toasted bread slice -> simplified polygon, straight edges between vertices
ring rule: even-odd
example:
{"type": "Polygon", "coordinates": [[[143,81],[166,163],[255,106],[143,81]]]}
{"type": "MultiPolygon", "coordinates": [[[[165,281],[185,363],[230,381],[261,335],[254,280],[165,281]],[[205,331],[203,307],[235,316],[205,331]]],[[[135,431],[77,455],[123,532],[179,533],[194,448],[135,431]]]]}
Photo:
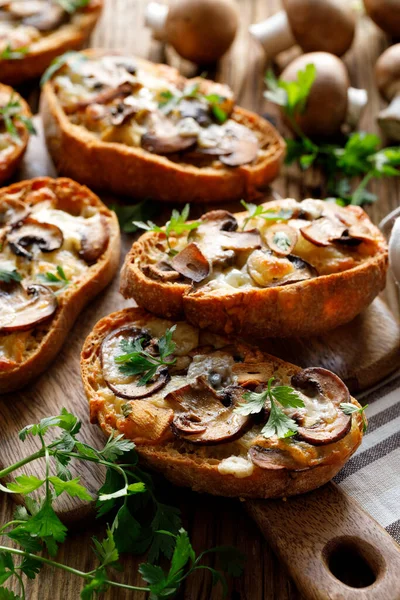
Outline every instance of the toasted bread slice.
{"type": "Polygon", "coordinates": [[[0,393],[8,392],[24,386],[46,369],[60,349],[76,318],[85,305],[109,283],[117,271],[120,252],[120,234],[116,216],[88,189],[68,179],[52,179],[45,177],[17,183],[0,190],[0,393]]]}
{"type": "Polygon", "coordinates": [[[215,332],[245,336],[270,337],[310,336],[322,333],[350,321],[367,306],[385,286],[388,253],[385,239],[360,207],[342,207],[317,200],[296,201],[288,199],[261,204],[263,214],[249,220],[249,213],[232,214],[225,211],[210,211],[200,219],[198,228],[169,238],[173,256],[168,248],[165,233],[148,231],[135,242],[127,256],[121,274],[121,293],[127,298],[134,298],[138,305],[161,317],[180,319],[185,318],[192,324],[215,332]]]}
{"type": "Polygon", "coordinates": [[[90,0],[87,6],[77,9],[71,14],[63,10],[60,2],[43,2],[44,9],[34,7],[31,3],[11,2],[1,7],[2,27],[5,28],[10,25],[9,31],[2,36],[0,52],[0,81],[11,84],[18,84],[26,80],[40,77],[53,60],[66,51],[79,50],[90,35],[100,16],[104,0],[90,0]]]}
{"type": "Polygon", "coordinates": [[[219,336],[193,327],[185,322],[178,322],[172,338],[177,346],[166,349],[165,363],[145,385],[140,385],[139,379],[143,374],[130,375],[126,354],[135,342],[157,359],[165,341],[161,339],[173,325],[173,321],[159,319],[139,308],[130,308],[110,315],[100,320],[86,340],[81,355],[81,367],[84,386],[90,405],[91,422],[99,424],[107,435],[122,434],[135,442],[137,451],[145,463],[161,472],[175,484],[218,495],[263,498],[287,496],[306,492],[323,484],[334,476],[361,443],[364,422],[358,404],[338,377],[325,369],[301,369],[231,338],[219,336]],[[286,429],[276,429],[271,424],[271,399],[262,398],[253,414],[243,408],[250,400],[247,393],[256,391],[256,397],[266,390],[272,384],[275,423],[277,411],[286,422],[286,429]],[[284,407],[283,386],[292,386],[292,408],[284,407]],[[354,404],[354,415],[344,414],[342,403],[354,404]],[[298,432],[288,431],[287,427],[292,427],[298,432]]]}
{"type": "Polygon", "coordinates": [[[0,84],[0,105],[2,109],[5,109],[8,120],[8,128],[3,117],[0,122],[0,185],[11,178],[23,157],[26,150],[29,139],[29,132],[24,119],[30,119],[32,115],[28,105],[22,97],[10,87],[6,85],[0,84]]]}
{"type": "Polygon", "coordinates": [[[235,105],[231,90],[226,86],[200,78],[188,80],[181,76],[176,69],[137,58],[105,55],[104,50],[89,50],[69,59],[44,87],[41,100],[41,110],[48,147],[59,172],[97,189],[101,188],[117,194],[175,202],[214,202],[253,197],[278,175],[284,151],[284,142],[273,126],[259,116],[235,105]]]}

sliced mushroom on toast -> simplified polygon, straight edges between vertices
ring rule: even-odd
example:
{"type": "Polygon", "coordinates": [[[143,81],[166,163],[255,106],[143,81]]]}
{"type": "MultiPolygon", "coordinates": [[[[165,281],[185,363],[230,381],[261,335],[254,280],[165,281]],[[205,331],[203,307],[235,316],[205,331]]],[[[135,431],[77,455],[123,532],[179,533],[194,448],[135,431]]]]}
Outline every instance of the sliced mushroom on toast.
{"type": "Polygon", "coordinates": [[[175,434],[180,438],[185,439],[195,444],[217,444],[232,440],[241,434],[251,421],[250,417],[236,414],[233,410],[242,399],[243,389],[235,386],[225,388],[223,397],[207,384],[203,377],[198,377],[194,382],[186,385],[179,389],[172,392],[166,396],[166,400],[174,410],[175,415],[172,425],[175,434]]]}
{"type": "Polygon", "coordinates": [[[336,442],[341,439],[351,430],[351,416],[344,413],[340,408],[340,404],[350,402],[349,390],[339,377],[330,371],[319,367],[306,369],[293,376],[291,382],[294,388],[301,391],[303,397],[307,399],[305,413],[299,412],[296,416],[296,420],[300,426],[297,434],[299,438],[313,445],[323,445],[336,442]]]}
{"type": "Polygon", "coordinates": [[[171,263],[173,268],[180,274],[194,282],[199,283],[205,279],[210,274],[210,266],[208,261],[196,243],[192,243],[187,246],[172,259],[171,263]]]}
{"type": "Polygon", "coordinates": [[[100,355],[104,379],[107,385],[118,397],[135,400],[145,398],[164,387],[170,379],[170,376],[167,367],[160,366],[157,370],[152,378],[146,383],[142,383],[140,375],[125,375],[123,365],[117,363],[115,359],[119,355],[128,354],[123,344],[130,343],[137,341],[141,341],[141,347],[148,350],[156,345],[156,340],[153,341],[147,330],[131,327],[123,327],[111,333],[105,338],[101,346],[100,355]]]}
{"type": "Polygon", "coordinates": [[[0,283],[0,333],[6,333],[30,330],[46,321],[53,316],[57,309],[58,304],[57,299],[53,292],[46,286],[33,284],[25,288],[19,283],[15,282],[9,283],[0,283]]]}
{"type": "Polygon", "coordinates": [[[81,239],[81,247],[79,254],[84,261],[89,264],[94,264],[106,250],[109,240],[109,233],[107,221],[103,215],[99,215],[99,218],[90,220],[90,224],[82,228],[81,239]]]}
{"type": "Polygon", "coordinates": [[[37,246],[43,252],[52,252],[58,249],[62,246],[64,238],[61,229],[57,226],[52,224],[40,222],[32,218],[28,217],[17,227],[14,228],[7,236],[8,243],[12,251],[18,256],[24,257],[29,260],[33,259],[32,247],[37,246]]]}
{"type": "Polygon", "coordinates": [[[264,470],[289,470],[293,471],[302,470],[297,462],[293,458],[288,451],[285,451],[285,449],[270,447],[263,445],[253,445],[249,451],[249,457],[254,464],[264,470]]]}

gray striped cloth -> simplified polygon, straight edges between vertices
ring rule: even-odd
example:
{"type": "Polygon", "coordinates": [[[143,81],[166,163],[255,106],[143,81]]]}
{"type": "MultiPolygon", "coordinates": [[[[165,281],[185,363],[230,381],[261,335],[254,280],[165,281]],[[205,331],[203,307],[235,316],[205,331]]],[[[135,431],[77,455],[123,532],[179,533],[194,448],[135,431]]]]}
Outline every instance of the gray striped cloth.
{"type": "Polygon", "coordinates": [[[360,447],[334,480],[345,492],[354,497],[369,514],[384,527],[396,541],[400,544],[400,373],[398,372],[384,382],[372,389],[358,395],[358,400],[363,406],[367,404],[366,415],[368,419],[368,428],[360,447]]]}

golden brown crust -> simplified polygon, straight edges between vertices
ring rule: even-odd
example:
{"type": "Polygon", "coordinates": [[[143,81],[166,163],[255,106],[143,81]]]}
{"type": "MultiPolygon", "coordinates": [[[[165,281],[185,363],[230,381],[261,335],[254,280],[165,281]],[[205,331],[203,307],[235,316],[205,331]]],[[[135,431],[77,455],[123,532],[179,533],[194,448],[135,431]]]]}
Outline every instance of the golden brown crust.
{"type": "Polygon", "coordinates": [[[0,81],[14,85],[33,78],[40,77],[53,60],[65,52],[72,50],[79,50],[90,35],[94,28],[101,14],[103,4],[103,0],[92,0],[91,4],[87,9],[79,11],[73,15],[69,23],[67,23],[48,35],[43,37],[32,45],[32,50],[22,58],[18,59],[6,59],[0,60],[0,81]]]}
{"type": "MultiPolygon", "coordinates": [[[[388,258],[386,243],[378,230],[374,228],[378,242],[376,253],[356,266],[342,272],[319,276],[305,281],[281,287],[255,288],[229,293],[225,289],[218,294],[202,288],[194,291],[189,284],[157,281],[146,276],[140,268],[150,250],[164,234],[148,232],[141,236],[133,245],[125,260],[121,273],[120,292],[127,298],[134,298],[138,305],[157,315],[175,319],[186,319],[195,326],[219,333],[261,337],[288,337],[317,335],[351,321],[358,314],[367,307],[385,286],[388,258]]],[[[243,213],[234,215],[239,218],[243,213]]]]}
{"type": "MultiPolygon", "coordinates": [[[[20,138],[20,143],[14,145],[13,151],[7,155],[4,159],[0,161],[0,185],[10,179],[14,173],[22,159],[25,153],[29,139],[29,133],[25,126],[16,124],[20,138]]],[[[29,118],[33,117],[28,105],[23,98],[10,87],[0,83],[0,95],[13,96],[20,104],[22,108],[21,114],[29,118]]]]}
{"type": "Polygon", "coordinates": [[[67,178],[52,179],[47,177],[20,182],[0,190],[0,204],[5,194],[18,192],[21,188],[45,185],[56,191],[62,190],[62,202],[65,209],[76,210],[80,208],[84,202],[97,208],[102,215],[107,219],[109,238],[107,248],[96,263],[88,268],[79,285],[66,288],[65,292],[55,315],[48,324],[41,329],[44,334],[39,344],[27,357],[24,361],[18,364],[5,360],[0,360],[0,394],[15,390],[26,385],[46,369],[60,350],[77,317],[82,310],[113,278],[118,268],[120,253],[120,235],[118,222],[114,212],[110,211],[89,189],[67,178]]]}
{"type": "MultiPolygon", "coordinates": [[[[53,89],[52,83],[48,81],[43,88],[41,100],[41,111],[48,147],[59,173],[70,176],[95,189],[107,190],[117,194],[146,198],[151,197],[161,201],[180,203],[193,202],[220,202],[243,198],[253,198],[278,175],[283,157],[285,144],[279,134],[268,122],[257,115],[240,107],[234,109],[233,118],[257,132],[270,143],[268,154],[254,165],[249,165],[233,168],[198,167],[191,165],[174,162],[163,156],[156,155],[139,148],[114,143],[104,142],[95,138],[87,129],[70,123],[62,108],[53,89]]],[[[165,65],[155,65],[154,69],[166,69],[165,65]]],[[[89,50],[89,57],[101,51],[89,50]]]]}
{"type": "MultiPolygon", "coordinates": [[[[188,451],[172,442],[168,439],[156,446],[150,446],[144,434],[141,439],[134,437],[137,451],[145,464],[154,469],[160,471],[171,481],[177,485],[190,487],[196,491],[210,493],[215,495],[264,498],[288,496],[307,492],[320,486],[328,481],[339,471],[361,443],[363,422],[359,414],[353,418],[351,431],[339,442],[329,445],[329,450],[320,464],[297,471],[282,469],[262,469],[255,465],[252,473],[246,477],[240,478],[232,474],[221,473],[218,468],[221,461],[215,458],[209,458],[191,446],[188,451]]],[[[129,432],[107,405],[102,394],[104,383],[102,373],[99,373],[99,356],[101,343],[106,335],[112,331],[127,324],[156,318],[140,308],[130,308],[111,314],[99,321],[85,342],[81,356],[81,370],[84,387],[89,403],[92,423],[98,423],[107,435],[123,433],[129,438],[129,432]]],[[[289,375],[302,370],[293,365],[254,350],[263,361],[273,361],[279,363],[289,375]]]]}

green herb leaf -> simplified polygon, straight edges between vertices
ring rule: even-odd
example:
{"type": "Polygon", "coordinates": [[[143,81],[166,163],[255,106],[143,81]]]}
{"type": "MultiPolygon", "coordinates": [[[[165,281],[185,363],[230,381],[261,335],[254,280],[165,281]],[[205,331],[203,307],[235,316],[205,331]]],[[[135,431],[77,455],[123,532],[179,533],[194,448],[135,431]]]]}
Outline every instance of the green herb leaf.
{"type": "Polygon", "coordinates": [[[269,91],[265,92],[265,97],[271,101],[282,106],[287,115],[293,119],[298,114],[303,113],[306,107],[308,97],[316,77],[316,68],[314,64],[308,64],[304,70],[300,70],[297,74],[297,80],[289,82],[280,79],[276,80],[272,72],[268,71],[264,81],[269,89],[269,91]]]}
{"type": "Polygon", "coordinates": [[[82,8],[84,8],[88,6],[91,0],[56,0],[56,1],[64,10],[70,14],[72,14],[78,10],[82,8]]]}
{"type": "Polygon", "coordinates": [[[35,579],[37,575],[40,571],[42,567],[42,563],[38,560],[35,559],[28,556],[25,556],[20,566],[21,571],[31,580],[35,579]]]}
{"type": "Polygon", "coordinates": [[[12,270],[13,271],[0,270],[0,281],[7,283],[9,283],[13,281],[18,282],[22,281],[22,276],[18,273],[16,269],[12,270]]]}
{"type": "Polygon", "coordinates": [[[42,280],[47,283],[53,284],[57,284],[59,286],[66,286],[71,282],[66,276],[64,271],[62,267],[58,265],[56,269],[57,274],[52,273],[48,272],[44,274],[40,274],[38,277],[42,280]]]}
{"type": "Polygon", "coordinates": [[[47,82],[63,67],[67,65],[71,68],[76,68],[78,64],[82,61],[88,60],[88,57],[83,54],[79,52],[73,51],[68,51],[62,55],[55,58],[51,63],[42,76],[40,83],[41,87],[47,82]]]}
{"type": "Polygon", "coordinates": [[[285,414],[276,404],[274,400],[271,400],[271,408],[268,421],[261,431],[262,435],[267,438],[275,435],[279,438],[286,438],[295,435],[298,429],[296,422],[285,414]]]}
{"type": "Polygon", "coordinates": [[[365,411],[368,406],[368,405],[363,406],[365,407],[358,407],[355,405],[351,403],[342,403],[341,402],[340,407],[344,414],[348,415],[357,414],[357,413],[362,415],[363,421],[363,433],[365,433],[367,429],[367,421],[365,417],[365,411]]]}
{"type": "Polygon", "coordinates": [[[35,475],[22,475],[16,477],[14,482],[8,483],[7,487],[11,492],[15,493],[24,494],[28,494],[32,492],[42,486],[45,482],[45,480],[38,479],[35,475]]]}
{"type": "Polygon", "coordinates": [[[0,54],[0,60],[18,60],[23,59],[30,50],[29,46],[25,46],[18,48],[13,49],[9,42],[6,47],[0,54]]]}
{"type": "Polygon", "coordinates": [[[49,500],[46,500],[42,507],[37,514],[33,516],[30,520],[23,524],[17,526],[12,532],[14,535],[20,533],[27,534],[35,539],[40,539],[45,543],[50,554],[53,556],[57,553],[57,542],[63,542],[66,536],[67,530],[65,526],[60,520],[54,511],[49,500]]]}
{"type": "Polygon", "coordinates": [[[262,205],[256,205],[251,203],[247,203],[243,200],[241,200],[241,203],[248,212],[248,216],[244,219],[242,228],[244,231],[246,227],[251,220],[259,217],[267,221],[277,222],[280,221],[286,221],[290,219],[293,215],[293,211],[286,209],[282,209],[278,211],[270,208],[266,208],[262,205]]]}
{"type": "Polygon", "coordinates": [[[111,435],[108,440],[103,450],[99,452],[104,459],[111,462],[115,461],[119,457],[135,448],[135,444],[131,441],[123,437],[123,435],[119,435],[115,437],[111,435]]]}
{"type": "Polygon", "coordinates": [[[24,600],[20,597],[22,596],[17,595],[12,591],[7,589],[7,588],[0,587],[0,600],[24,600]]]}
{"type": "Polygon", "coordinates": [[[72,497],[77,497],[83,500],[87,501],[91,501],[92,499],[86,488],[79,483],[80,479],[76,478],[68,481],[64,481],[58,477],[52,476],[48,478],[53,486],[57,497],[61,495],[64,491],[72,497]]]}
{"type": "Polygon", "coordinates": [[[254,392],[248,392],[243,395],[243,399],[247,402],[243,403],[240,403],[234,410],[235,413],[240,414],[246,416],[252,414],[257,414],[263,410],[266,401],[269,395],[267,390],[260,393],[254,392]]]}
{"type": "Polygon", "coordinates": [[[130,205],[112,204],[110,208],[115,212],[118,218],[121,229],[126,233],[135,233],[139,228],[146,229],[146,224],[144,221],[152,218],[160,211],[160,204],[152,200],[148,199],[134,205],[130,205]],[[139,222],[142,227],[138,227],[135,223],[139,222]]]}

